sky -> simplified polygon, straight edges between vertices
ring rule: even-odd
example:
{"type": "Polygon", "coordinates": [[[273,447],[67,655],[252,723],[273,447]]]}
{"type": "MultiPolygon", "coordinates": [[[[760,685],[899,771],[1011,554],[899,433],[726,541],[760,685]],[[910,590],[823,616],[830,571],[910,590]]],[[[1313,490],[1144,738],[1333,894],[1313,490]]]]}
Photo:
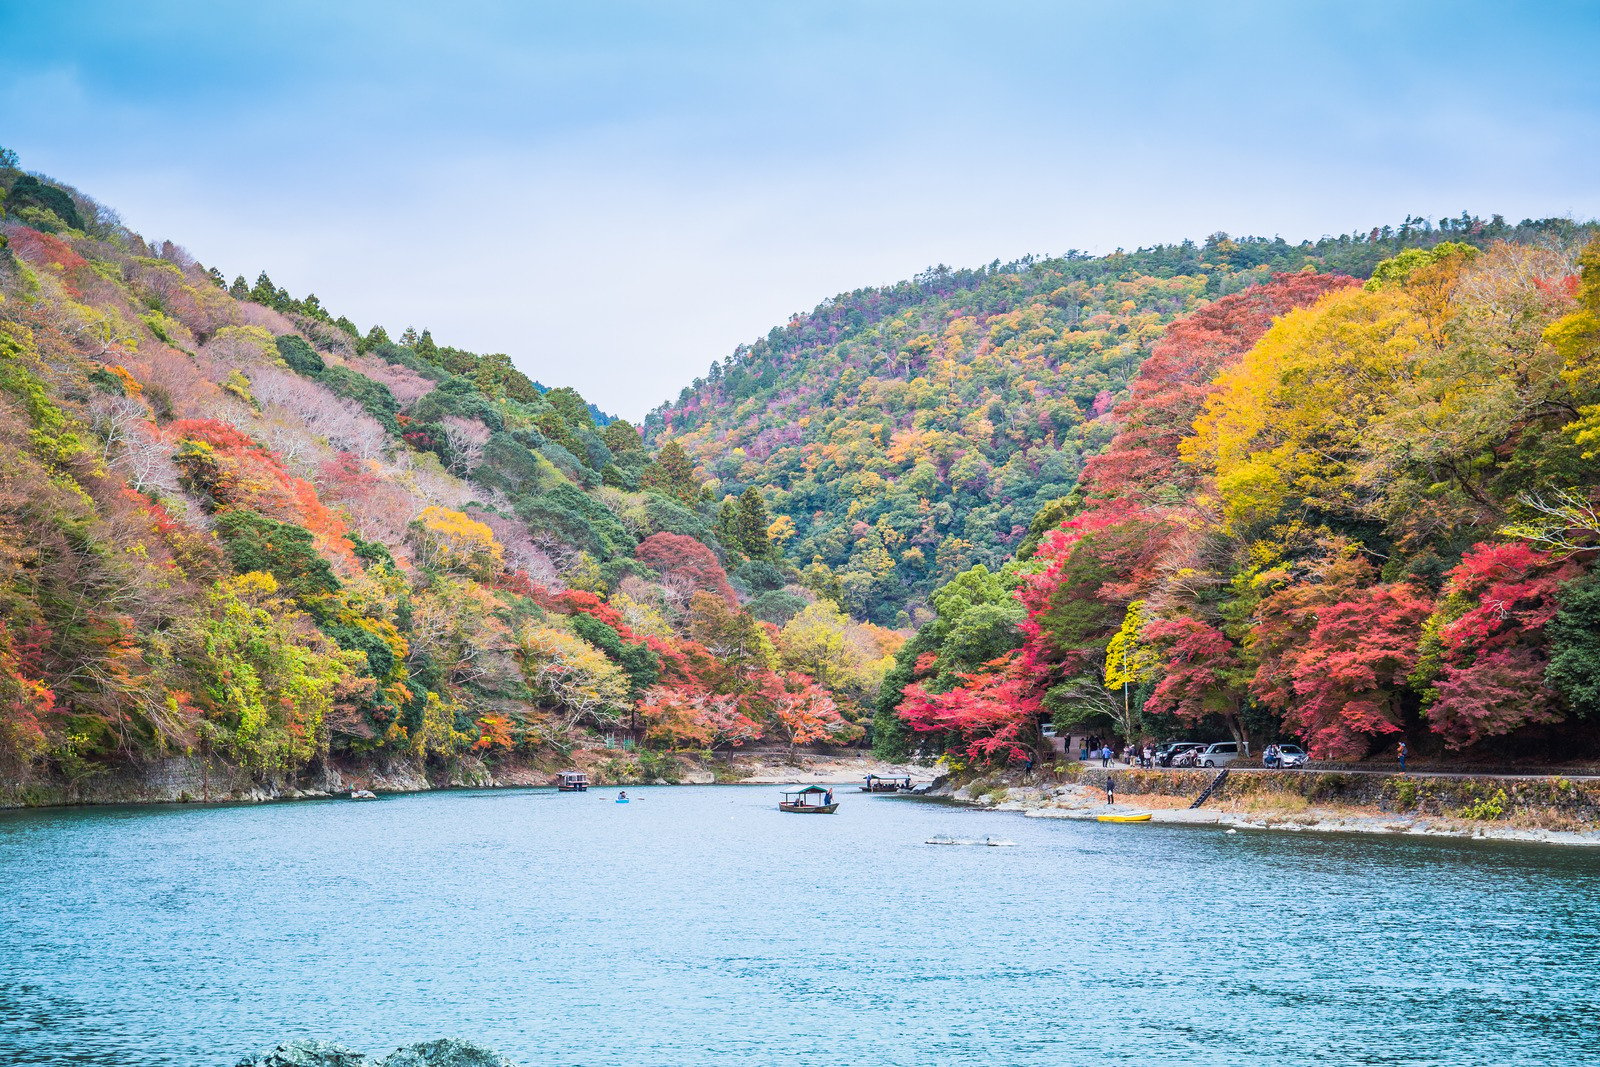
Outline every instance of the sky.
{"type": "Polygon", "coordinates": [[[367,326],[431,328],[438,342],[507,355],[544,384],[573,386],[606,411],[637,419],[733,350],[837,292],[898,281],[933,265],[969,266],[1073,249],[1101,252],[1223,232],[1303,239],[1396,223],[1408,215],[1600,216],[1600,5],[1587,2],[1071,2],[618,2],[315,2],[0,0],[0,144],[18,151],[23,167],[62,179],[107,204],[147,238],[174,240],[230,277],[266,269],[276,283],[367,326]]]}

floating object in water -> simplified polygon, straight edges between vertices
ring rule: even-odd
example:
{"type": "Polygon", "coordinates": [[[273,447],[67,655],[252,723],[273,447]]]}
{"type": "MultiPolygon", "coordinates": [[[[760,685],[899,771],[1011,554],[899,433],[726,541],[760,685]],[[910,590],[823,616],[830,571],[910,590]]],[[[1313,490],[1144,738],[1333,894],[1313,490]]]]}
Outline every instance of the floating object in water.
{"type": "Polygon", "coordinates": [[[1227,834],[1235,834],[1239,831],[1231,828],[1226,831],[1227,834]]]}
{"type": "Polygon", "coordinates": [[[363,789],[353,789],[350,794],[350,799],[355,800],[373,800],[377,799],[377,795],[371,791],[363,789]]]}
{"type": "Polygon", "coordinates": [[[620,797],[615,800],[615,803],[622,804],[626,804],[630,802],[628,798],[624,797],[620,797]]]}
{"type": "Polygon", "coordinates": [[[1153,818],[1151,813],[1143,813],[1113,814],[1102,814],[1097,816],[1098,821],[1120,823],[1143,822],[1149,821],[1153,818]]]}
{"type": "Polygon", "coordinates": [[[943,835],[939,835],[926,840],[925,844],[950,845],[965,845],[999,847],[1016,846],[1016,842],[1010,840],[991,837],[986,837],[982,839],[968,839],[954,838],[943,835]]]}
{"type": "Polygon", "coordinates": [[[839,805],[832,798],[832,790],[819,785],[811,785],[795,792],[785,792],[778,806],[780,811],[792,813],[807,813],[830,814],[835,813],[839,805]]]}

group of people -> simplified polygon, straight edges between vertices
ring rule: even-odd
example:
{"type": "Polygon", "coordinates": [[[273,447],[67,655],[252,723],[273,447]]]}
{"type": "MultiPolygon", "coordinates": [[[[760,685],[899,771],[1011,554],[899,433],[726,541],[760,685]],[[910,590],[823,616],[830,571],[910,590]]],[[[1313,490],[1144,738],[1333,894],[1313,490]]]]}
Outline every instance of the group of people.
{"type": "MultiPolygon", "coordinates": [[[[1109,767],[1112,761],[1118,757],[1118,753],[1108,740],[1091,734],[1079,751],[1079,760],[1085,762],[1096,758],[1100,759],[1102,767],[1109,767]]],[[[1121,749],[1120,758],[1128,765],[1143,768],[1154,768],[1155,749],[1151,742],[1147,741],[1141,745],[1135,742],[1128,743],[1121,749]]]]}

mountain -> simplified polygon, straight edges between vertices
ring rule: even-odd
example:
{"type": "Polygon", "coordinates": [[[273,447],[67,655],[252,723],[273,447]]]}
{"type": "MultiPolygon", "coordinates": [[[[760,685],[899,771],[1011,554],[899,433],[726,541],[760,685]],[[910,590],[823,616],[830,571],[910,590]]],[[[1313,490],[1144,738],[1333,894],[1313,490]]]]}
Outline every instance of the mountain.
{"type": "Polygon", "coordinates": [[[927,622],[931,591],[978,563],[997,569],[1022,542],[1040,509],[1072,492],[1085,463],[1115,432],[1111,411],[1170,324],[1218,299],[1268,281],[1276,274],[1308,271],[1364,278],[1387,257],[1451,240],[1484,247],[1498,240],[1535,241],[1573,231],[1565,219],[1509,225],[1497,216],[1487,222],[1465,215],[1435,224],[1419,219],[1357,235],[1302,242],[1226,236],[1094,257],[1079,253],[968,270],[936,269],[897,285],[843,293],[732,354],[645,420],[649,439],[676,441],[694,457],[716,493],[734,496],[756,486],[772,510],[794,524],[786,549],[801,564],[816,562],[831,570],[850,612],[880,623],[905,626],[927,622]]]}
{"type": "Polygon", "coordinates": [[[1377,264],[1369,280],[1293,273],[1219,299],[1171,324],[1107,419],[1110,444],[1088,462],[1073,495],[1047,511],[998,575],[979,566],[933,594],[936,615],[901,651],[879,697],[876,737],[881,750],[948,749],[958,761],[1028,759],[1041,715],[1068,731],[1131,739],[1182,736],[1301,740],[1316,758],[1359,759],[1406,741],[1419,753],[1473,752],[1479,760],[1572,759],[1600,752],[1600,262],[1596,227],[1542,226],[1484,245],[1453,240],[1405,250],[1377,264]]]}
{"type": "MultiPolygon", "coordinates": [[[[30,783],[72,784],[164,756],[197,756],[258,780],[286,780],[331,764],[455,765],[464,760],[560,759],[622,739],[656,752],[767,741],[850,740],[901,637],[849,618],[802,583],[769,538],[770,518],[757,494],[733,509],[716,508],[680,448],[653,454],[628,422],[603,418],[574,390],[539,386],[502,355],[465,352],[408,329],[397,338],[330,313],[314,295],[294,299],[262,273],[253,286],[204,267],[172,242],[151,245],[91,198],[47,176],[26,173],[0,148],[0,738],[0,794],[24,797],[30,783]]],[[[635,756],[619,757],[616,774],[639,773],[635,756]]]]}

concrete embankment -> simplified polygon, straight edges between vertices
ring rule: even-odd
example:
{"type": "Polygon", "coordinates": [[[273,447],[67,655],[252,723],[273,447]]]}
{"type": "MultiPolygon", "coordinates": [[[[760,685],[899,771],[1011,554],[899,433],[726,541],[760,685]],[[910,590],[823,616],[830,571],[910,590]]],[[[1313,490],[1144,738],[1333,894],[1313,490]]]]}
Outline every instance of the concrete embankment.
{"type": "Polygon", "coordinates": [[[997,776],[947,783],[938,792],[958,802],[1020,812],[1030,817],[1096,819],[1100,814],[1150,812],[1152,822],[1215,824],[1231,828],[1453,836],[1600,846],[1600,780],[1586,778],[1419,775],[1333,771],[1238,771],[1231,774],[1201,808],[1188,807],[1217,777],[1216,771],[1110,769],[1069,764],[1063,768],[1030,775],[997,776]],[[1107,807],[1105,788],[1108,777],[1114,784],[1117,804],[1107,807]]]}
{"type": "Polygon", "coordinates": [[[12,782],[0,778],[0,808],[88,805],[232,802],[257,802],[335,796],[360,788],[382,793],[404,793],[456,788],[518,788],[549,785],[558,769],[583,769],[593,785],[753,783],[838,783],[856,781],[871,773],[883,776],[913,774],[926,781],[928,771],[881,763],[859,753],[778,752],[661,754],[602,749],[579,749],[564,757],[551,753],[545,758],[482,759],[468,756],[438,766],[410,759],[346,760],[317,767],[298,775],[255,775],[217,760],[176,757],[131,764],[73,778],[43,774],[12,782]]]}

